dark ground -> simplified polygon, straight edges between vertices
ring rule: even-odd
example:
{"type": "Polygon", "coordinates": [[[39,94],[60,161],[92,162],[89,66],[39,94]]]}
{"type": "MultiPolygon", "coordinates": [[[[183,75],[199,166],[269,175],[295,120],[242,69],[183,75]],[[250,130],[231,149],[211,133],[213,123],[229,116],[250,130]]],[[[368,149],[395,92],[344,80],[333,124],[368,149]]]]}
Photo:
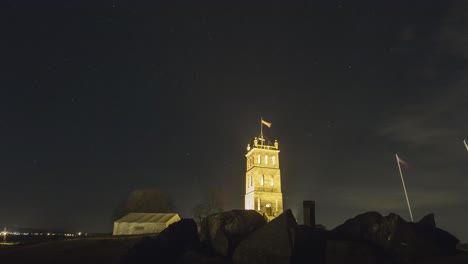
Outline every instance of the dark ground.
{"type": "Polygon", "coordinates": [[[81,238],[77,238],[65,239],[34,244],[4,247],[0,247],[0,255],[1,263],[119,263],[120,258],[133,244],[144,236],[140,235],[138,236],[121,236],[117,237],[109,236],[104,236],[81,238]]]}
{"type": "MultiPolygon", "coordinates": [[[[4,247],[0,247],[0,255],[1,263],[86,263],[119,263],[120,257],[141,238],[145,235],[139,235],[137,236],[118,236],[120,237],[106,236],[79,238],[61,239],[61,240],[45,242],[34,244],[4,247]]],[[[466,255],[460,255],[450,258],[451,263],[466,263],[466,255]]],[[[436,264],[443,263],[447,260],[442,261],[435,259],[426,264],[436,264]]],[[[459,247],[468,251],[468,244],[464,244],[459,247]]]]}

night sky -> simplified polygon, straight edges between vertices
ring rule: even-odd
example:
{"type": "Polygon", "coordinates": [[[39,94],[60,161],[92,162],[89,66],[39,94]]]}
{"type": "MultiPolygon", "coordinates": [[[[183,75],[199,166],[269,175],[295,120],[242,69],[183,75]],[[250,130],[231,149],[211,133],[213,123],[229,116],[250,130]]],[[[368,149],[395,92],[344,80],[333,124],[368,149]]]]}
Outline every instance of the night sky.
{"type": "Polygon", "coordinates": [[[397,152],[410,166],[403,171],[415,221],[434,211],[437,225],[468,242],[468,153],[462,142],[468,135],[468,8],[462,1],[292,1],[288,4],[275,1],[259,1],[254,5],[243,2],[185,2],[175,1],[153,5],[132,1],[68,1],[2,4],[0,54],[0,225],[53,228],[91,232],[111,232],[113,210],[130,190],[155,188],[172,194],[181,217],[192,217],[192,210],[209,187],[223,190],[225,209],[244,208],[246,144],[259,134],[261,116],[274,125],[264,130],[266,137],[279,140],[283,192],[285,208],[291,208],[301,223],[302,199],[317,201],[317,222],[331,228],[360,213],[373,210],[386,214],[393,211],[410,220],[395,158],[397,152]]]}

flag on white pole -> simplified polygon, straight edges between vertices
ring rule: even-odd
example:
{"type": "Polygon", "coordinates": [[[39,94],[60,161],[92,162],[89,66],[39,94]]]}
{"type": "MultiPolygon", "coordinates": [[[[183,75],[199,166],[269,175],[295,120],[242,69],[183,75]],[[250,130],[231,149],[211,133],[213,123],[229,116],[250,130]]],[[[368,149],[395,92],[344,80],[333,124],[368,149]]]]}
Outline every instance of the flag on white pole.
{"type": "Polygon", "coordinates": [[[262,123],[263,124],[270,128],[272,124],[268,122],[266,122],[266,121],[262,119],[261,121],[262,123]]]}
{"type": "Polygon", "coordinates": [[[396,154],[397,163],[400,174],[403,187],[403,188],[405,195],[409,211],[410,217],[412,222],[414,222],[414,221],[412,213],[408,196],[406,189],[405,183],[404,181],[402,172],[400,164],[401,165],[408,167],[408,163],[403,160],[399,158],[398,154],[396,154]]]}
{"type": "Polygon", "coordinates": [[[403,160],[397,155],[396,154],[397,160],[398,162],[406,168],[410,167],[409,166],[407,162],[403,160]]]}

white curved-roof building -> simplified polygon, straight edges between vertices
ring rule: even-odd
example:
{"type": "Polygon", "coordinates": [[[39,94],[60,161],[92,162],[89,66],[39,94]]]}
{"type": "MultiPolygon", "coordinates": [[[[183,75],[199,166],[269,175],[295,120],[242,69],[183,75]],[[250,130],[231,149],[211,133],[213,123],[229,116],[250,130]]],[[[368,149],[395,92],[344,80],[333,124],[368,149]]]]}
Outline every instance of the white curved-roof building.
{"type": "Polygon", "coordinates": [[[113,229],[113,235],[125,235],[148,234],[159,233],[166,228],[171,224],[180,220],[179,214],[174,213],[130,213],[125,216],[115,221],[113,229]]]}

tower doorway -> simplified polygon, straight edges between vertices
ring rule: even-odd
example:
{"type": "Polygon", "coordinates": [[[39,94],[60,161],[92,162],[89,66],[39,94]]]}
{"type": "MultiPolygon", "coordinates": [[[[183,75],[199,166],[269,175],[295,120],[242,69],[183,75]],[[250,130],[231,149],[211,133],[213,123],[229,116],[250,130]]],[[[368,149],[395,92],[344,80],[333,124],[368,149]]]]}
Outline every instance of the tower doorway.
{"type": "Polygon", "coordinates": [[[267,216],[272,216],[272,209],[271,204],[267,203],[269,204],[266,204],[266,212],[267,216]]]}

